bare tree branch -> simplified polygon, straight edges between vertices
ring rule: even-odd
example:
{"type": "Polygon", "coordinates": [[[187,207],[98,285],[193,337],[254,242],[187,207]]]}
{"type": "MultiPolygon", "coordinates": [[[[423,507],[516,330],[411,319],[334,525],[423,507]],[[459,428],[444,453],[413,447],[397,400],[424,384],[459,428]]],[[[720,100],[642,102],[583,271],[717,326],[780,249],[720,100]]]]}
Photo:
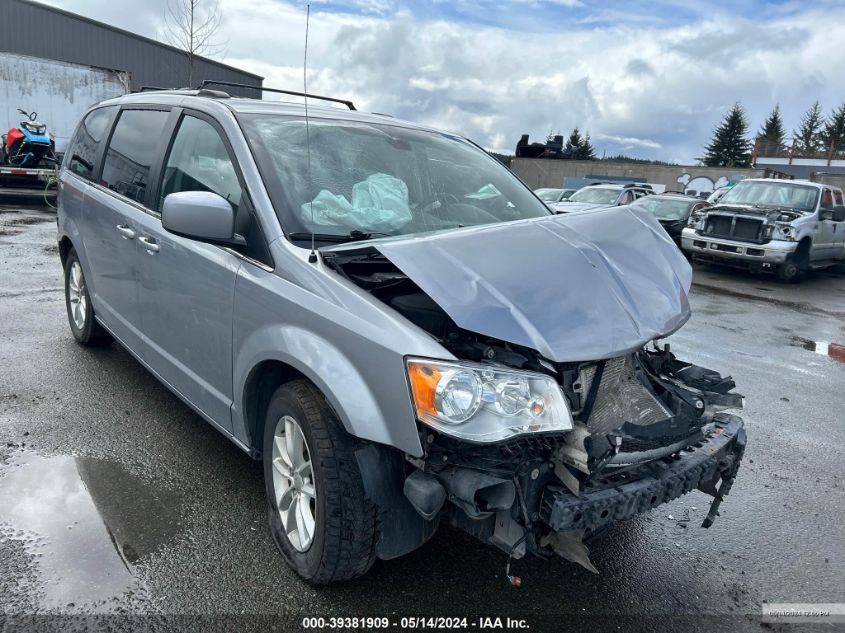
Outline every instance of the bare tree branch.
{"type": "Polygon", "coordinates": [[[216,37],[222,26],[222,15],[220,9],[220,0],[168,0],[163,31],[163,37],[169,44],[184,51],[187,61],[187,86],[194,86],[194,66],[196,57],[224,54],[226,48],[225,44],[218,41],[216,37]]]}

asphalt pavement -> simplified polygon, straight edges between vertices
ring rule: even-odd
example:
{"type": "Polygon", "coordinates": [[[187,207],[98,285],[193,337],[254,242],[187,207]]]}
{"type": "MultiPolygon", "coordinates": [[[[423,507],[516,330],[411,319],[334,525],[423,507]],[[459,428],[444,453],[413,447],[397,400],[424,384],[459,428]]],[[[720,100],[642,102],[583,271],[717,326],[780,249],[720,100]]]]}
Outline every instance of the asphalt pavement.
{"type": "Polygon", "coordinates": [[[454,529],[442,528],[432,541],[407,557],[377,564],[365,578],[329,588],[314,588],[300,581],[278,556],[267,529],[261,468],[172,395],[118,345],[97,351],[76,345],[67,325],[53,213],[0,210],[0,615],[107,614],[113,623],[136,616],[230,616],[242,624],[258,616],[299,628],[300,616],[387,616],[393,623],[405,616],[471,616],[472,629],[484,625],[476,616],[521,618],[534,630],[563,630],[578,623],[586,630],[639,630],[671,625],[671,630],[807,630],[806,625],[760,625],[761,603],[845,603],[845,363],[832,351],[845,342],[845,275],[841,270],[811,275],[802,285],[784,285],[773,278],[716,268],[696,268],[691,321],[668,340],[679,357],[733,376],[746,399],[748,447],[736,482],[712,528],[699,528],[711,499],[698,491],[611,529],[591,551],[599,576],[566,561],[519,560],[511,565],[524,584],[516,589],[505,580],[505,555],[454,529]]]}

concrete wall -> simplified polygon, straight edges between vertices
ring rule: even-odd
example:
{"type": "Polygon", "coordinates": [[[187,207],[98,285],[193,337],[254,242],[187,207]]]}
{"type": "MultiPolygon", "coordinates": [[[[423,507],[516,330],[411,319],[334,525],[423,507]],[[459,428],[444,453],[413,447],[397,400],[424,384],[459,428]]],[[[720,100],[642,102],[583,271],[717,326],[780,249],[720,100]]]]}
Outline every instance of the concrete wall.
{"type": "Polygon", "coordinates": [[[562,187],[566,178],[584,178],[588,176],[608,176],[629,178],[634,181],[665,185],[667,191],[683,191],[708,192],[727,183],[751,177],[761,177],[765,174],[763,169],[715,168],[688,166],[671,166],[630,163],[614,163],[599,161],[584,161],[516,158],[511,161],[511,169],[533,189],[544,187],[562,187]]]}
{"type": "Polygon", "coordinates": [[[845,191],[845,174],[816,174],[813,179],[814,181],[838,187],[845,191]]]}

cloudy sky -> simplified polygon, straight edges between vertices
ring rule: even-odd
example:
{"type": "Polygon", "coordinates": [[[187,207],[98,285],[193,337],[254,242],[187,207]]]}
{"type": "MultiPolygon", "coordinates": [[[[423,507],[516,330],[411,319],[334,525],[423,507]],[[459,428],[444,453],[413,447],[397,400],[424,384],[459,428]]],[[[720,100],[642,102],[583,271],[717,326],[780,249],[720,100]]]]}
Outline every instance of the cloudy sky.
{"type": "MultiPolygon", "coordinates": [[[[550,131],[567,133],[576,125],[590,133],[599,155],[616,153],[688,163],[700,154],[720,116],[738,99],[746,106],[754,132],[773,105],[779,102],[790,133],[814,99],[820,100],[826,113],[845,100],[845,35],[845,3],[840,0],[703,2],[698,0],[432,0],[424,3],[401,0],[312,0],[309,51],[309,91],[351,98],[360,109],[382,112],[463,133],[489,149],[511,152],[521,132],[541,141],[550,131]]],[[[219,0],[225,24],[218,39],[226,51],[213,56],[229,64],[265,76],[265,86],[301,88],[305,2],[276,0],[219,0]]],[[[161,37],[166,0],[48,0],[51,4],[151,37],[161,37]]]]}

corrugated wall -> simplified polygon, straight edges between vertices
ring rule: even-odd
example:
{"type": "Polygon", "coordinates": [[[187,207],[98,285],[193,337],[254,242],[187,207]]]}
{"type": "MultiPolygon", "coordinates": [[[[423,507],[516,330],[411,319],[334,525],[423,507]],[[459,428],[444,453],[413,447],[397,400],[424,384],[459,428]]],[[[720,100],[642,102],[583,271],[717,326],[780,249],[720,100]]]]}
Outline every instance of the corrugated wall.
{"type": "MultiPolygon", "coordinates": [[[[0,0],[0,50],[61,61],[127,71],[131,73],[131,89],[136,90],[142,86],[184,87],[188,80],[188,61],[184,53],[157,42],[58,10],[23,0],[0,0]]],[[[216,79],[257,86],[262,86],[262,78],[209,60],[197,58],[194,63],[194,84],[203,79],[216,79]]],[[[231,89],[230,93],[260,98],[259,91],[231,89]]]]}

